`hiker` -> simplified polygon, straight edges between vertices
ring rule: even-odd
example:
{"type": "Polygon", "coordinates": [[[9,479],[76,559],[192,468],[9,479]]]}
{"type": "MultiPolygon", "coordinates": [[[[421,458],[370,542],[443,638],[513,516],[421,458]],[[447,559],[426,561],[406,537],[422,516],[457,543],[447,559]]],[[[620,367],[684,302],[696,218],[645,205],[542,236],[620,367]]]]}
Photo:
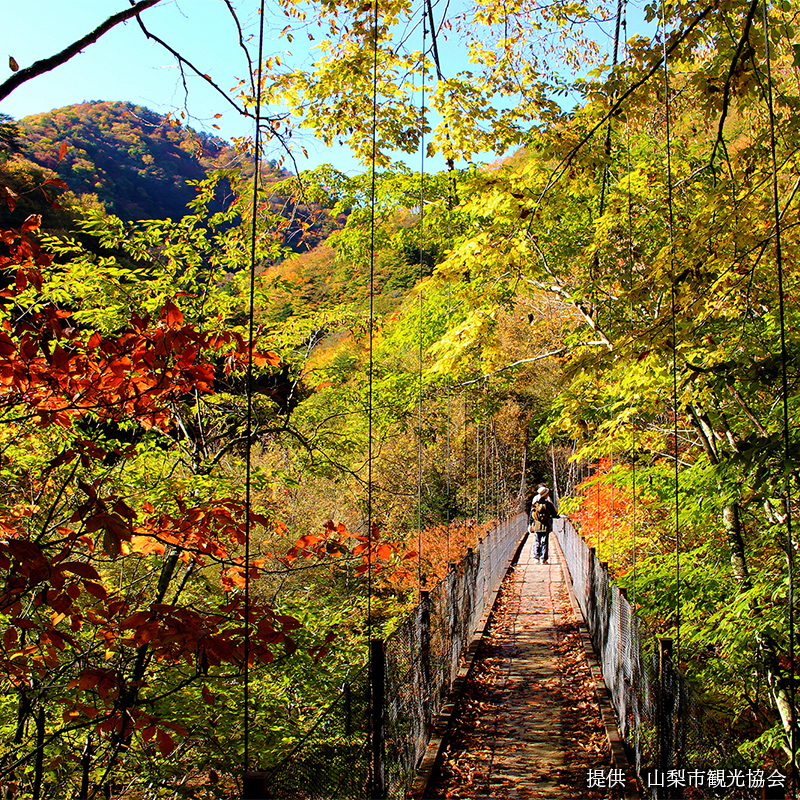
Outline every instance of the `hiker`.
{"type": "Polygon", "coordinates": [[[549,489],[541,483],[532,501],[529,526],[529,531],[534,532],[536,536],[534,555],[536,563],[548,564],[549,535],[552,529],[552,519],[558,517],[557,509],[549,499],[549,489]]]}

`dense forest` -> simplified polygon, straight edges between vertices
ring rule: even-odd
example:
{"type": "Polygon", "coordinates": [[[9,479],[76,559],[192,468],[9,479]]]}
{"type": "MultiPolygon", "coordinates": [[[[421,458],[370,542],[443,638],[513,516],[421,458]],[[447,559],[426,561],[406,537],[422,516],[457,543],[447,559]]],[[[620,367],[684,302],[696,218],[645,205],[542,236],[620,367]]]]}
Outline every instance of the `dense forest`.
{"type": "MultiPolygon", "coordinates": [[[[253,175],[253,160],[245,144],[239,146],[181,124],[180,116],[161,115],[126,102],[86,102],[18,120],[18,124],[6,123],[13,136],[8,143],[17,153],[3,164],[3,184],[15,194],[15,209],[5,206],[0,212],[0,220],[5,227],[19,226],[32,213],[41,213],[48,228],[73,228],[73,208],[111,213],[128,223],[143,219],[181,219],[187,212],[187,207],[196,197],[195,183],[205,180],[212,170],[219,183],[208,209],[209,214],[226,209],[235,191],[253,175]]],[[[307,251],[340,224],[314,204],[291,202],[286,194],[270,193],[271,208],[292,221],[284,233],[285,241],[299,251],[307,251]]],[[[259,167],[263,181],[269,185],[286,179],[290,173],[272,160],[261,160],[259,167]]]]}
{"type": "MultiPolygon", "coordinates": [[[[208,170],[252,163],[227,142],[181,125],[180,121],[155,114],[147,109],[122,102],[86,102],[23,119],[18,122],[20,158],[5,167],[12,173],[5,178],[32,181],[33,164],[44,168],[66,183],[74,196],[90,198],[126,221],[182,217],[195,192],[187,182],[204,179],[208,170]]],[[[267,163],[266,168],[272,168],[276,179],[283,177],[279,169],[267,163]]]]}
{"type": "MultiPolygon", "coordinates": [[[[370,169],[355,177],[328,166],[293,175],[274,162],[254,170],[253,143],[233,147],[126,103],[87,103],[0,126],[2,329],[0,333],[0,784],[7,797],[230,797],[240,772],[245,576],[254,623],[247,643],[255,720],[250,746],[265,769],[286,755],[346,680],[366,663],[368,633],[387,632],[481,531],[524,501],[527,482],[546,480],[633,600],[648,631],[677,639],[680,668],[748,758],[790,770],[797,737],[793,520],[798,512],[800,339],[797,211],[800,85],[796,4],[733,1],[643,6],[640,31],[627,31],[624,4],[482,2],[470,9],[436,7],[440,40],[470,56],[470,68],[450,72],[431,44],[396,38],[419,14],[406,2],[372,5],[286,3],[284,29],[305,37],[309,18],[323,30],[323,57],[305,70],[268,58],[263,65],[263,100],[287,105],[294,122],[327,141],[346,140],[370,169]],[[396,158],[421,147],[448,160],[442,173],[412,171],[396,158]],[[499,159],[476,167],[473,154],[488,150],[499,159]],[[248,319],[253,265],[253,329],[248,319]]],[[[253,86],[240,99],[253,108],[253,86]]]]}

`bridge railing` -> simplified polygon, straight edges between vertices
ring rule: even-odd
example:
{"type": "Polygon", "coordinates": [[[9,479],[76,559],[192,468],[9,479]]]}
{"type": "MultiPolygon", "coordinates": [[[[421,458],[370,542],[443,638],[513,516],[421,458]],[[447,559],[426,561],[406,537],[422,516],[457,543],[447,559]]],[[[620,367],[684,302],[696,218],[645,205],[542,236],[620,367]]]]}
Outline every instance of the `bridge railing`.
{"type": "MultiPolygon", "coordinates": [[[[747,770],[753,766],[745,762],[738,749],[737,737],[726,723],[710,712],[674,664],[669,640],[659,638],[640,621],[624,591],[611,582],[607,564],[601,562],[567,519],[554,520],[554,531],[566,561],[575,594],[584,616],[595,650],[601,658],[603,677],[616,711],[621,734],[646,795],[658,798],[671,796],[677,789],[667,790],[664,778],[668,770],[703,772],[714,770],[747,770]]],[[[750,797],[745,788],[737,795],[735,788],[728,788],[724,797],[750,797]]]]}
{"type": "Polygon", "coordinates": [[[380,664],[372,663],[372,671],[382,670],[383,715],[376,731],[369,670],[364,668],[350,680],[336,700],[325,710],[288,757],[264,775],[265,797],[321,800],[374,797],[405,798],[430,740],[433,723],[445,704],[460,667],[461,660],[482,620],[488,613],[526,529],[527,515],[519,514],[496,524],[430,592],[422,593],[421,601],[381,646],[380,664]]]}

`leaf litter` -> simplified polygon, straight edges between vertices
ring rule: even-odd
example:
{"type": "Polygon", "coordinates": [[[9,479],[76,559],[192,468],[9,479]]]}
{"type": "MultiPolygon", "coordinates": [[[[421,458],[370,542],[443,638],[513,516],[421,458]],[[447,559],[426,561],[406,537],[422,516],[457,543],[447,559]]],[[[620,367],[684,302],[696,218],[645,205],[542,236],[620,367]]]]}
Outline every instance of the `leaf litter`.
{"type": "Polygon", "coordinates": [[[514,635],[519,632],[520,589],[524,567],[512,569],[503,584],[489,626],[480,646],[448,736],[439,768],[432,777],[425,797],[431,800],[453,800],[555,798],[562,800],[615,800],[623,795],[616,789],[586,788],[589,769],[612,769],[611,755],[575,615],[571,607],[565,584],[551,581],[550,663],[554,668],[549,676],[537,673],[536,680],[512,674],[514,657],[520,654],[514,635]],[[514,734],[528,727],[527,739],[514,739],[514,734]],[[539,733],[530,741],[531,720],[539,733]],[[539,711],[537,704],[549,706],[552,712],[539,711]],[[509,700],[512,690],[518,699],[509,700]],[[521,707],[518,697],[525,698],[521,707]]]}

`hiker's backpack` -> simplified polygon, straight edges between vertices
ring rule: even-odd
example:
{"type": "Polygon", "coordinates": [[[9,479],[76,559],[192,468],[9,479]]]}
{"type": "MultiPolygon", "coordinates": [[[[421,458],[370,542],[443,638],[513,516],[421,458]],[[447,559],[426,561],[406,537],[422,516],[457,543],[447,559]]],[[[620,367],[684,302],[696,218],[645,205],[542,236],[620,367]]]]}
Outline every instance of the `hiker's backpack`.
{"type": "Polygon", "coordinates": [[[541,523],[546,523],[550,520],[550,515],[548,510],[546,504],[542,502],[534,505],[533,518],[541,523]]]}

